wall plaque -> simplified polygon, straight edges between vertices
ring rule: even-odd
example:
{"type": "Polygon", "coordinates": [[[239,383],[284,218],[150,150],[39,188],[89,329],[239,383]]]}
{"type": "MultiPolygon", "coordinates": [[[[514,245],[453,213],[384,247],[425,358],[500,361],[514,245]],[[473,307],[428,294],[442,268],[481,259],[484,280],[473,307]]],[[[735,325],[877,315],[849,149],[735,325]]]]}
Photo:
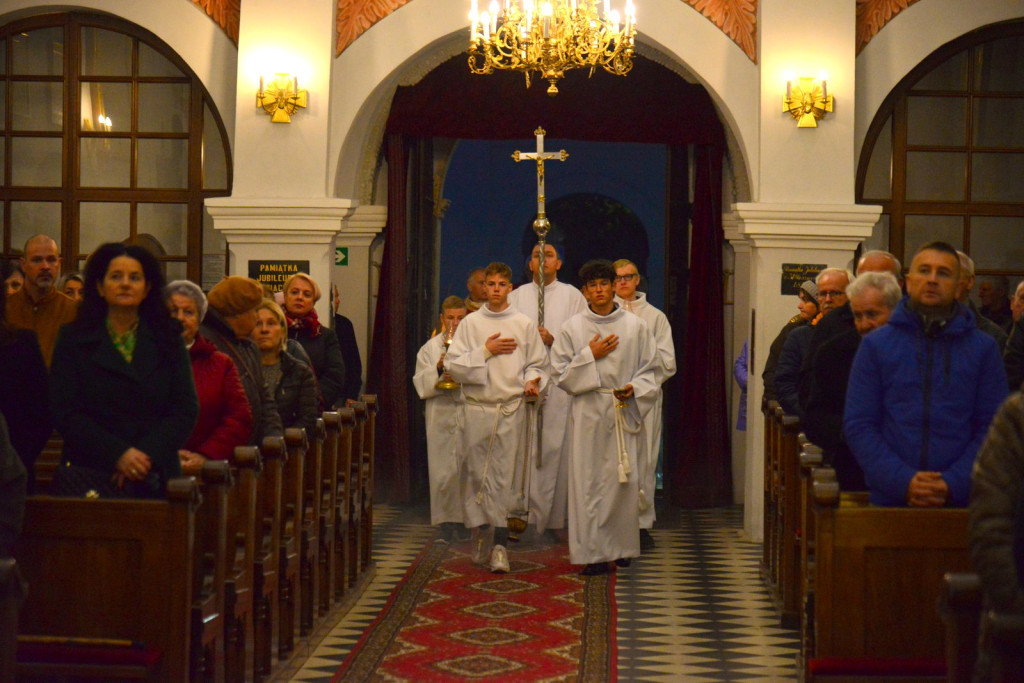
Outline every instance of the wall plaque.
{"type": "Polygon", "coordinates": [[[262,285],[271,287],[274,292],[283,291],[284,283],[294,274],[300,272],[308,273],[310,261],[306,260],[249,260],[248,265],[248,273],[250,278],[255,280],[262,285]]]}

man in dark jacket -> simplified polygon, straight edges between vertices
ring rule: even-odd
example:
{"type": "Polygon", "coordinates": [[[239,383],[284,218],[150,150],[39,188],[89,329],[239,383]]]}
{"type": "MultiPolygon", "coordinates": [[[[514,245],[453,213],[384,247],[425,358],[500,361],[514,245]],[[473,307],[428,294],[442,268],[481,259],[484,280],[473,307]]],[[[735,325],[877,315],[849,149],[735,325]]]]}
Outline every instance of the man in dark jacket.
{"type": "Polygon", "coordinates": [[[862,337],[885,324],[901,298],[901,288],[892,274],[867,271],[858,276],[846,289],[856,328],[833,337],[823,344],[813,362],[813,380],[811,394],[806,406],[802,423],[806,436],[823,450],[824,461],[833,467],[842,491],[862,491],[867,489],[863,473],[849,449],[842,431],[842,424],[850,369],[862,337]]]}
{"type": "Polygon", "coordinates": [[[851,370],[844,417],[844,431],[849,447],[863,469],[873,505],[935,507],[967,505],[971,469],[992,418],[1006,395],[1005,373],[995,341],[977,329],[972,314],[955,301],[959,280],[959,260],[955,249],[945,242],[932,242],[922,247],[914,257],[906,280],[908,293],[891,316],[887,325],[862,339],[851,370]]]}
{"type": "Polygon", "coordinates": [[[200,333],[234,361],[252,410],[253,424],[249,445],[260,445],[264,436],[283,436],[283,430],[273,393],[263,376],[260,353],[249,337],[257,322],[256,307],[264,300],[261,286],[252,279],[232,275],[218,283],[208,294],[209,309],[200,328],[200,333]]]}

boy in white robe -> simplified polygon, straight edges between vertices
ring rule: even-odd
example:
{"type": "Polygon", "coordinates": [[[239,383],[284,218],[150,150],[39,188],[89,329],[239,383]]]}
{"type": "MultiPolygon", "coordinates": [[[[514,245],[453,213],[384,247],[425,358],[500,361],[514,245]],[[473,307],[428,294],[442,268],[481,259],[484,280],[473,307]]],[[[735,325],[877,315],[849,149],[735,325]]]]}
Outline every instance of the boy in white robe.
{"type": "MultiPolygon", "coordinates": [[[[539,534],[548,529],[564,529],[566,522],[568,483],[567,459],[563,448],[570,398],[562,389],[551,386],[544,401],[540,465],[533,470],[530,491],[530,518],[536,525],[539,534]]],[[[586,301],[578,289],[557,280],[557,273],[562,264],[558,250],[552,244],[545,244],[544,274],[545,288],[544,325],[537,328],[546,347],[550,348],[562,325],[570,318],[586,309],[586,301]]],[[[529,264],[534,281],[517,288],[509,295],[509,303],[534,322],[539,324],[539,246],[534,246],[529,264]]]]}
{"type": "Polygon", "coordinates": [[[664,313],[649,303],[644,293],[636,291],[641,278],[635,263],[621,258],[613,263],[616,270],[615,287],[615,301],[619,306],[643,319],[653,336],[658,360],[656,371],[656,379],[659,386],[654,404],[644,421],[647,438],[647,461],[640,464],[641,478],[640,511],[640,541],[642,550],[654,549],[655,543],[649,531],[653,526],[655,519],[655,498],[657,463],[661,443],[663,419],[662,409],[663,393],[660,387],[676,373],[676,359],[671,327],[664,313]]]}
{"type": "Polygon", "coordinates": [[[608,261],[590,261],[579,270],[588,292],[590,308],[564,324],[551,350],[552,372],[558,385],[572,395],[567,441],[569,460],[569,557],[574,564],[585,564],[582,575],[606,574],[612,561],[627,567],[631,558],[639,556],[638,461],[645,456],[646,443],[643,418],[651,410],[657,393],[656,358],[653,340],[643,320],[619,308],[613,301],[614,266],[608,261]]]}
{"type": "Polygon", "coordinates": [[[425,412],[431,516],[431,525],[442,527],[440,541],[451,543],[456,539],[457,527],[463,523],[463,508],[460,484],[460,467],[458,450],[461,438],[460,407],[462,400],[461,388],[438,388],[441,378],[452,380],[451,376],[444,372],[443,361],[448,348],[446,344],[468,313],[463,298],[451,295],[443,301],[440,317],[440,332],[423,345],[418,352],[413,382],[418,394],[425,402],[425,412]]]}
{"type": "Polygon", "coordinates": [[[465,526],[478,530],[475,560],[482,563],[489,557],[491,570],[496,573],[508,572],[507,542],[508,538],[507,517],[517,506],[520,483],[516,475],[516,464],[525,454],[534,436],[528,432],[526,397],[538,397],[546,387],[548,378],[548,356],[535,324],[508,304],[512,275],[508,265],[493,262],[486,268],[484,284],[489,302],[460,323],[444,363],[445,368],[463,387],[462,487],[465,526]],[[487,526],[494,530],[494,546],[489,548],[489,534],[479,527],[487,526]]]}

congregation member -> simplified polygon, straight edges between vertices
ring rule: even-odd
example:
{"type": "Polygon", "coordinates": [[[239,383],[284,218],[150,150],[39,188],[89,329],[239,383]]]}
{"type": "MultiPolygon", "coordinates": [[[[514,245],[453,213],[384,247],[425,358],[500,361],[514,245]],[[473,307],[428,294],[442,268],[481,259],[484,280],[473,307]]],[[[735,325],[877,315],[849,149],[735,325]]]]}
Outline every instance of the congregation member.
{"type": "Polygon", "coordinates": [[[333,329],[338,339],[342,355],[345,371],[345,380],[342,392],[341,402],[355,401],[360,399],[362,386],[362,364],[356,336],[353,324],[348,318],[338,312],[340,304],[340,297],[337,285],[333,285],[333,329]]]}
{"type": "Polygon", "coordinates": [[[624,567],[640,555],[639,516],[640,463],[646,456],[647,443],[643,421],[656,402],[658,357],[653,338],[643,319],[615,305],[613,285],[616,272],[612,262],[600,260],[587,262],[578,272],[589,293],[590,304],[588,310],[573,317],[563,326],[551,351],[554,380],[572,396],[567,447],[569,458],[569,547],[571,563],[585,565],[580,573],[586,576],[608,573],[610,561],[624,567]]]}
{"type": "Polygon", "coordinates": [[[283,428],[304,428],[311,442],[316,433],[316,421],[319,416],[317,384],[310,366],[286,351],[287,326],[285,313],[277,303],[265,298],[256,309],[257,319],[252,338],[259,350],[264,379],[272,393],[283,428]]]}
{"type": "Polygon", "coordinates": [[[45,235],[36,235],[27,241],[20,263],[24,276],[24,285],[7,300],[6,318],[8,323],[17,328],[31,330],[35,333],[46,364],[50,365],[58,333],[61,327],[75,319],[78,303],[56,289],[55,285],[60,275],[61,261],[56,241],[45,235]]]}
{"type": "MultiPolygon", "coordinates": [[[[1022,316],[1017,314],[1010,331],[1003,353],[1003,359],[1008,381],[1008,387],[1011,392],[1020,391],[1024,382],[1024,324],[1021,320],[1022,316]]],[[[1019,306],[1020,311],[1024,311],[1024,280],[1018,287],[1014,298],[1014,302],[1020,297],[1020,304],[1010,304],[1019,306]]]]}
{"type": "Polygon", "coordinates": [[[833,467],[841,491],[865,491],[866,487],[863,473],[847,444],[843,432],[843,417],[850,371],[854,358],[863,336],[885,324],[901,299],[901,288],[892,273],[868,271],[861,273],[846,289],[856,329],[838,334],[822,344],[812,363],[812,387],[801,425],[808,439],[822,449],[824,463],[833,467]]]}
{"type": "Polygon", "coordinates": [[[421,347],[417,355],[413,384],[420,398],[424,400],[431,524],[441,528],[440,540],[447,543],[457,540],[458,529],[464,521],[463,504],[460,486],[460,468],[459,445],[461,434],[459,414],[462,397],[461,386],[451,386],[455,380],[444,370],[444,361],[448,346],[460,324],[468,313],[463,297],[449,296],[442,302],[439,324],[440,333],[433,336],[421,347]],[[442,380],[449,385],[442,386],[442,380]]]}
{"type": "Polygon", "coordinates": [[[64,438],[63,462],[56,471],[52,491],[66,495],[83,495],[90,489],[104,495],[150,498],[162,497],[168,480],[181,474],[178,452],[193,429],[199,410],[190,362],[177,324],[171,317],[162,296],[164,281],[156,258],[143,247],[107,242],[93,252],[86,263],[84,299],[75,322],[62,328],[54,348],[50,387],[51,406],[56,427],[64,438]]]}
{"type": "Polygon", "coordinates": [[[530,502],[518,500],[516,464],[536,442],[534,435],[528,432],[526,398],[538,396],[547,389],[549,364],[547,351],[534,322],[509,304],[508,297],[512,290],[512,271],[505,263],[492,263],[485,270],[486,304],[459,324],[443,367],[463,388],[461,453],[463,461],[462,494],[465,527],[476,530],[474,561],[481,564],[488,560],[492,573],[507,573],[510,569],[507,549],[508,537],[507,520],[509,513],[530,502]]]}
{"type": "MultiPolygon", "coordinates": [[[[846,302],[836,308],[820,320],[810,338],[800,370],[799,379],[798,400],[801,408],[807,404],[813,388],[811,367],[820,347],[831,338],[842,334],[855,332],[856,328],[848,297],[846,302]]],[[[902,268],[899,260],[890,252],[879,250],[871,250],[863,254],[857,261],[854,275],[858,276],[865,272],[887,272],[893,275],[902,289],[903,283],[902,268]]]]}
{"type": "Polygon", "coordinates": [[[248,443],[252,429],[252,413],[236,367],[230,357],[220,351],[199,333],[199,327],[209,307],[206,297],[198,285],[188,280],[175,280],[164,288],[170,314],[182,325],[182,338],[188,351],[199,404],[199,414],[195,426],[184,445],[178,452],[182,466],[200,466],[207,460],[231,460],[235,448],[248,443]]]}
{"type": "MultiPolygon", "coordinates": [[[[994,419],[974,464],[969,506],[969,547],[972,566],[980,577],[983,596],[983,609],[1019,615],[1024,613],[1024,550],[1021,546],[1020,536],[1024,513],[1021,509],[1021,501],[1024,497],[1024,396],[1019,392],[1011,395],[1002,405],[994,419]]],[[[989,635],[983,631],[980,639],[978,657],[975,667],[975,680],[990,680],[989,635]]]]}
{"type": "Polygon", "coordinates": [[[736,431],[746,431],[747,422],[746,407],[748,388],[748,372],[749,340],[745,340],[740,353],[735,360],[733,366],[733,375],[735,380],[741,391],[739,401],[736,426],[736,431]]]}
{"type": "Polygon", "coordinates": [[[283,436],[283,429],[272,392],[264,379],[260,352],[250,338],[258,319],[256,310],[263,301],[263,288],[254,280],[239,276],[229,276],[213,287],[207,297],[209,307],[200,327],[200,333],[220,350],[231,358],[237,369],[251,409],[253,426],[248,445],[260,445],[264,436],[283,436]]]}
{"type": "Polygon", "coordinates": [[[780,331],[770,346],[769,351],[762,374],[763,388],[763,402],[766,406],[770,401],[777,400],[775,389],[775,374],[779,357],[789,335],[793,330],[806,325],[819,316],[819,312],[817,297],[817,286],[811,279],[802,282],[797,292],[798,298],[798,314],[792,317],[780,331]]]}
{"type": "Polygon", "coordinates": [[[8,426],[3,413],[0,411],[0,559],[11,557],[15,543],[22,529],[27,491],[27,471],[8,437],[8,426]]]}
{"type": "Polygon", "coordinates": [[[285,282],[283,307],[287,323],[287,336],[299,342],[309,357],[322,401],[320,408],[329,409],[344,402],[343,392],[345,387],[346,369],[338,339],[333,330],[320,323],[314,304],[321,299],[321,290],[317,282],[306,273],[295,273],[285,282]]]}
{"type": "MultiPolygon", "coordinates": [[[[543,421],[541,439],[540,466],[533,469],[530,490],[530,514],[539,534],[549,529],[560,530],[565,529],[568,501],[568,477],[566,459],[563,447],[566,420],[568,416],[569,396],[563,390],[550,385],[543,407],[543,421]]],[[[562,266],[561,254],[554,244],[546,244],[544,262],[544,325],[537,328],[547,350],[551,346],[562,325],[569,319],[586,308],[586,302],[579,290],[558,280],[557,275],[562,266]]],[[[514,289],[508,299],[510,304],[536,324],[539,320],[539,280],[540,276],[539,245],[535,245],[532,250],[528,265],[532,278],[531,282],[514,289]]]]}
{"type": "Polygon", "coordinates": [[[467,295],[465,298],[465,304],[468,312],[472,313],[480,309],[488,301],[487,292],[485,286],[485,268],[476,268],[468,274],[466,283],[467,291],[467,295]]]}
{"type": "Polygon", "coordinates": [[[655,497],[658,461],[661,445],[663,418],[663,393],[661,388],[676,372],[676,359],[671,327],[665,314],[648,302],[645,292],[638,291],[640,276],[637,266],[629,260],[621,259],[613,263],[616,274],[614,279],[615,303],[627,311],[638,316],[647,323],[648,330],[652,334],[657,357],[656,378],[658,389],[655,393],[654,402],[644,421],[647,444],[645,451],[646,458],[639,463],[640,488],[638,493],[640,508],[640,538],[641,550],[654,549],[655,543],[650,531],[655,523],[655,497]]]}
{"type": "Polygon", "coordinates": [[[964,251],[957,250],[960,267],[960,278],[957,296],[957,301],[963,306],[970,310],[975,319],[978,329],[992,337],[996,342],[1001,353],[1005,347],[1008,337],[1007,333],[998,325],[988,318],[981,314],[970,295],[974,287],[975,281],[975,263],[964,251]]]}
{"type": "Polygon", "coordinates": [[[49,408],[48,381],[48,372],[34,332],[16,329],[9,325],[5,319],[6,296],[0,296],[0,388],[0,412],[7,417],[11,443],[29,473],[29,491],[33,483],[34,464],[54,429],[49,408]]]}
{"type": "Polygon", "coordinates": [[[1015,290],[1014,296],[1011,299],[1011,315],[1014,325],[1021,318],[1021,314],[1024,313],[1024,279],[1018,285],[1015,290]]]}
{"type": "Polygon", "coordinates": [[[24,284],[24,274],[21,268],[20,261],[16,259],[11,259],[3,263],[3,267],[0,273],[4,288],[4,296],[13,294],[22,288],[24,284]]]}
{"type": "Polygon", "coordinates": [[[862,338],[850,373],[843,425],[848,445],[863,470],[872,505],[921,507],[962,506],[967,505],[972,465],[992,419],[1006,395],[1006,376],[995,341],[976,327],[972,314],[955,300],[960,278],[957,251],[946,242],[929,242],[914,255],[906,280],[907,293],[890,317],[887,325],[862,338]]]}
{"type": "Polygon", "coordinates": [[[802,417],[803,412],[800,397],[800,371],[809,349],[815,326],[831,312],[847,304],[845,289],[849,283],[849,273],[845,269],[835,268],[827,268],[818,273],[816,278],[818,306],[820,311],[819,316],[810,321],[810,325],[794,329],[787,338],[779,357],[775,372],[775,391],[778,402],[786,413],[802,417]]]}
{"type": "Polygon", "coordinates": [[[81,273],[77,272],[72,272],[63,275],[59,278],[57,285],[58,290],[77,302],[81,302],[83,295],[84,283],[84,279],[81,273]]]}
{"type": "Polygon", "coordinates": [[[980,279],[978,290],[978,297],[981,302],[980,313],[1008,333],[1012,322],[1012,313],[1009,298],[1009,283],[1007,277],[1002,275],[990,275],[980,279]]]}

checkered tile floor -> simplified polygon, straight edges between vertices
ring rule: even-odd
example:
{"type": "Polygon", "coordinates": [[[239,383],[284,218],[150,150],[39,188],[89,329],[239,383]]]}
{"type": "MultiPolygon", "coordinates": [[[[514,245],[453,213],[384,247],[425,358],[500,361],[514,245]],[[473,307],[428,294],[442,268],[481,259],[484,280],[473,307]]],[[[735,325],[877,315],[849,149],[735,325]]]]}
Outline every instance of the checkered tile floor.
{"type": "MultiPolygon", "coordinates": [[[[658,546],[618,573],[616,591],[618,610],[618,679],[624,681],[796,681],[796,657],[799,633],[781,628],[757,573],[761,547],[742,538],[742,507],[688,511],[671,510],[661,513],[653,535],[658,546]]],[[[368,625],[373,621],[413,560],[436,533],[427,523],[427,511],[380,506],[375,509],[375,574],[352,608],[335,624],[317,634],[323,638],[307,653],[302,653],[275,680],[329,682],[368,625]]]]}

